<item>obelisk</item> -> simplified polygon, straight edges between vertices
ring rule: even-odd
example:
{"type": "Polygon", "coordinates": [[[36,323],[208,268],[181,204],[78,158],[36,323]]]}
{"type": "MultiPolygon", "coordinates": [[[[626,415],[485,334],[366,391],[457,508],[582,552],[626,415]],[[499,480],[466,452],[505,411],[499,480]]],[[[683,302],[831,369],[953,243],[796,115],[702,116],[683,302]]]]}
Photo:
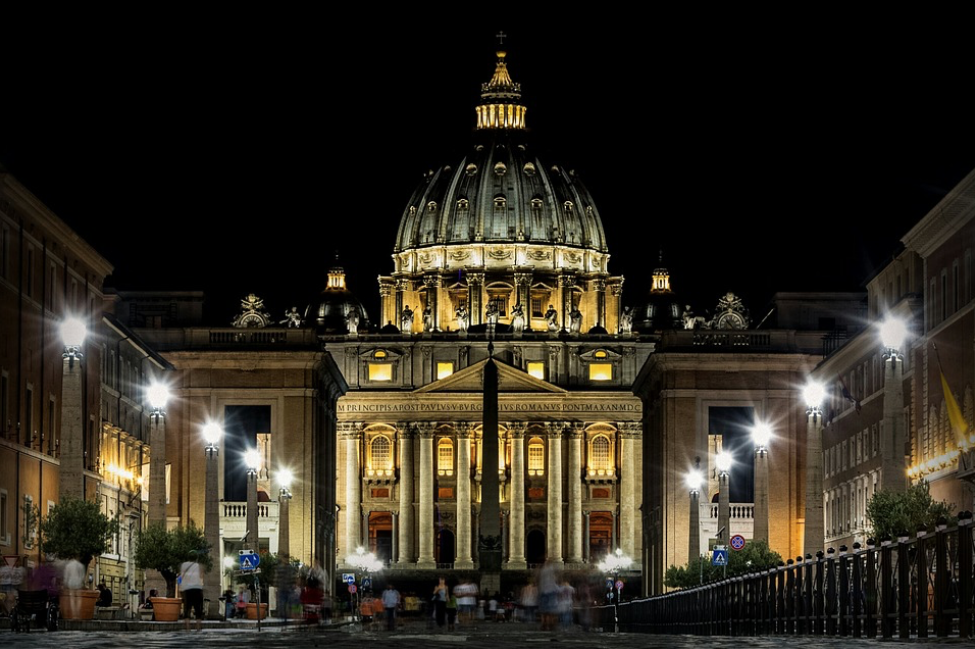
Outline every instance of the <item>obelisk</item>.
{"type": "Polygon", "coordinates": [[[498,469],[499,465],[498,402],[498,370],[493,358],[493,343],[489,343],[489,357],[484,368],[483,383],[482,436],[482,467],[480,519],[478,545],[478,556],[481,579],[480,589],[482,593],[500,592],[501,580],[502,547],[500,517],[500,495],[498,469]]]}

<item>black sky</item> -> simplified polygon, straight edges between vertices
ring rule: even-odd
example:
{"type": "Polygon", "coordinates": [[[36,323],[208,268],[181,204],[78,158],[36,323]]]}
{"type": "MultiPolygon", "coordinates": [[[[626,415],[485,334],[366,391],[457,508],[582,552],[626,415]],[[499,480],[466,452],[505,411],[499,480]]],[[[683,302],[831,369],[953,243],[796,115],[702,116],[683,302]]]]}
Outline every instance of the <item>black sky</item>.
{"type": "Polygon", "coordinates": [[[115,266],[109,283],[121,288],[206,290],[214,322],[229,322],[243,294],[258,292],[274,315],[307,303],[322,287],[335,250],[339,251],[352,288],[377,318],[377,274],[388,274],[399,217],[424,171],[445,164],[457,166],[467,147],[480,85],[493,73],[498,30],[505,31],[510,74],[521,85],[537,152],[544,163],[576,169],[601,211],[611,251],[610,271],[625,275],[625,303],[640,302],[661,248],[676,292],[699,312],[711,308],[727,290],[743,295],[754,317],[776,290],[857,290],[909,230],[975,163],[970,102],[963,99],[971,56],[949,37],[918,42],[899,31],[818,30],[770,32],[623,20],[576,16],[572,29],[543,20],[432,28],[422,15],[404,14],[401,20],[384,14],[385,21],[306,21],[301,17],[238,16],[223,25],[158,18],[173,29],[28,31],[3,43],[0,162],[115,266]]]}

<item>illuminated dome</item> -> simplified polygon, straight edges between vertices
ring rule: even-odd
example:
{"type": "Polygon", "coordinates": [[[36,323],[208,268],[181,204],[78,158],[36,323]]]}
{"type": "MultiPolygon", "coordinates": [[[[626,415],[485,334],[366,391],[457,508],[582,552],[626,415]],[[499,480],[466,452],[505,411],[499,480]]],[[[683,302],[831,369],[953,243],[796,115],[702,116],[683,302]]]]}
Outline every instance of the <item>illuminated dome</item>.
{"type": "Polygon", "coordinates": [[[560,167],[546,165],[534,155],[527,143],[524,108],[520,103],[520,85],[512,82],[507,70],[504,52],[498,52],[498,61],[491,81],[482,85],[481,102],[478,108],[474,149],[455,167],[445,166],[427,173],[408,203],[402,216],[395,247],[397,253],[425,247],[507,242],[565,246],[605,253],[607,248],[603,226],[594,202],[586,189],[573,172],[560,167]]]}
{"type": "Polygon", "coordinates": [[[680,303],[677,296],[671,288],[669,271],[663,266],[663,256],[661,252],[658,267],[653,271],[651,288],[643,303],[633,310],[633,330],[643,333],[651,333],[663,330],[683,328],[683,318],[684,308],[680,303]]]}
{"type": "Polygon", "coordinates": [[[304,315],[304,325],[315,328],[319,333],[334,334],[344,334],[348,332],[350,312],[354,312],[358,320],[358,331],[366,331],[369,326],[368,314],[362,304],[346,286],[344,269],[339,265],[336,257],[336,262],[328,271],[328,284],[311,304],[307,306],[304,315]]]}

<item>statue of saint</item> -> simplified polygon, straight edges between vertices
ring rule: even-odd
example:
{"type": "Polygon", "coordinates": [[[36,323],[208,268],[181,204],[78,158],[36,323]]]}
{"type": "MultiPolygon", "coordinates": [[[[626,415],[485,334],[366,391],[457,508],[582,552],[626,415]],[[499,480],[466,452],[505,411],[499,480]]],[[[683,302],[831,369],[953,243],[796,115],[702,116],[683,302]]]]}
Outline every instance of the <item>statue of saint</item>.
{"type": "Polygon", "coordinates": [[[426,332],[432,332],[434,328],[433,316],[431,308],[428,306],[424,308],[422,317],[423,331],[426,332]]]}
{"type": "Polygon", "coordinates": [[[552,332],[557,331],[558,327],[558,314],[551,303],[548,307],[548,309],[544,315],[547,325],[548,331],[552,332]]]}
{"type": "Polygon", "coordinates": [[[414,313],[407,304],[401,314],[401,323],[400,328],[402,333],[411,333],[412,331],[414,313]]]}
{"type": "Polygon", "coordinates": [[[346,315],[347,332],[350,334],[356,334],[358,330],[360,316],[359,315],[358,308],[351,308],[346,315]]]}
{"type": "Polygon", "coordinates": [[[469,314],[464,304],[461,304],[455,311],[458,329],[461,332],[467,332],[469,325],[469,314]]]}
{"type": "Polygon", "coordinates": [[[523,308],[519,301],[512,310],[511,326],[514,333],[522,333],[525,327],[525,316],[523,308]]]}
{"type": "Polygon", "coordinates": [[[624,334],[628,334],[632,333],[633,317],[631,307],[624,307],[623,312],[620,318],[620,333],[624,334]]]}
{"type": "Polygon", "coordinates": [[[285,312],[285,318],[278,323],[281,324],[285,324],[287,328],[299,328],[303,322],[300,314],[294,305],[290,310],[285,312]]]}
{"type": "Polygon", "coordinates": [[[570,333],[579,333],[582,325],[582,314],[577,305],[573,307],[569,314],[570,322],[570,333]]]}
{"type": "Polygon", "coordinates": [[[499,317],[499,310],[497,304],[491,300],[488,305],[486,309],[486,321],[489,325],[493,324],[497,324],[499,317]]]}

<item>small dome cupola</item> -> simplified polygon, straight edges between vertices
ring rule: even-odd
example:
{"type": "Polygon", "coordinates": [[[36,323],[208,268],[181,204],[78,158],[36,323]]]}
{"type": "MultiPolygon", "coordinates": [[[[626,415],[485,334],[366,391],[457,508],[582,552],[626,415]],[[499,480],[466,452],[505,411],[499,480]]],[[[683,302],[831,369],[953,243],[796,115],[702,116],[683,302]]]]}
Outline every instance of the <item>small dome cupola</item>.
{"type": "Polygon", "coordinates": [[[327,285],[305,310],[304,319],[306,325],[314,328],[321,334],[347,334],[351,326],[365,330],[369,325],[368,316],[362,304],[348,288],[346,284],[345,272],[336,254],[335,261],[327,272],[327,285]]]}
{"type": "Polygon", "coordinates": [[[524,130],[526,107],[521,104],[521,91],[520,84],[513,82],[508,71],[505,59],[507,52],[498,50],[495,71],[490,81],[482,84],[481,101],[476,109],[477,115],[476,129],[480,130],[493,129],[524,130]]]}

